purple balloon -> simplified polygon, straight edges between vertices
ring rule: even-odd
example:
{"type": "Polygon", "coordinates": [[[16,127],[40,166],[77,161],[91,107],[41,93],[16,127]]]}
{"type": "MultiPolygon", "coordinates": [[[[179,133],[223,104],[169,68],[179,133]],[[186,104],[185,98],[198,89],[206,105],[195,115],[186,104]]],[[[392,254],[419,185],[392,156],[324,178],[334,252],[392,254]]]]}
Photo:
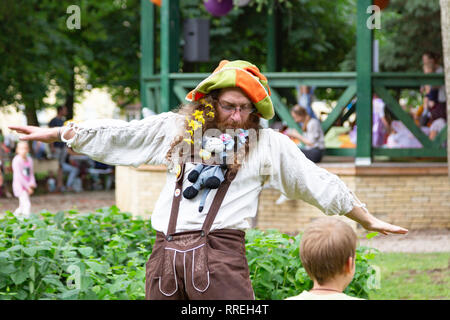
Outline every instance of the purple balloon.
{"type": "Polygon", "coordinates": [[[214,16],[223,16],[227,14],[232,10],[233,6],[233,0],[221,0],[219,3],[219,0],[204,0],[204,3],[206,10],[214,16]]]}

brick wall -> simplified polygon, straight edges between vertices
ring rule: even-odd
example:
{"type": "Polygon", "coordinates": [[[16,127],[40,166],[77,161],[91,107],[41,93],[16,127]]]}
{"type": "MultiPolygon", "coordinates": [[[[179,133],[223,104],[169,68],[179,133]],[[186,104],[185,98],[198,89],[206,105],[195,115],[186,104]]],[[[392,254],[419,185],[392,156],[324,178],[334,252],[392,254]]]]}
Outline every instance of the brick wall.
{"type": "MultiPolygon", "coordinates": [[[[445,164],[393,164],[375,165],[368,167],[356,167],[352,164],[323,164],[322,167],[338,175],[350,189],[354,191],[362,202],[366,203],[368,209],[375,216],[387,222],[393,223],[412,230],[450,228],[450,182],[445,164]]],[[[145,217],[149,217],[166,179],[164,167],[142,166],[138,168],[126,167],[117,167],[116,174],[116,201],[119,208],[145,217]]],[[[324,215],[320,210],[300,200],[287,200],[280,204],[275,204],[280,195],[276,189],[264,189],[260,196],[258,214],[254,224],[261,229],[268,229],[272,228],[291,233],[302,231],[306,225],[314,219],[324,215]]],[[[345,217],[341,218],[356,229],[356,224],[345,217]]]]}

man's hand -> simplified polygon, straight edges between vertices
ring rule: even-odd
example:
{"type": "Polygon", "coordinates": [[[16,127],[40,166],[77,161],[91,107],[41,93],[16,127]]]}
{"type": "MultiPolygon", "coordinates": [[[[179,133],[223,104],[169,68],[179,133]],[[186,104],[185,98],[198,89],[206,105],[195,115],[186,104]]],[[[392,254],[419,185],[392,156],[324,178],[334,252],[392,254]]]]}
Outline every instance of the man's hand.
{"type": "Polygon", "coordinates": [[[388,223],[383,221],[376,218],[368,212],[363,209],[359,207],[354,207],[353,210],[346,214],[345,216],[357,222],[363,226],[366,230],[371,231],[376,231],[386,235],[390,233],[397,234],[404,234],[409,233],[407,229],[394,225],[388,223]]]}
{"type": "Polygon", "coordinates": [[[58,133],[59,127],[49,128],[43,128],[35,126],[8,126],[9,129],[17,131],[19,133],[25,134],[25,136],[21,136],[19,139],[25,141],[34,140],[49,143],[53,142],[58,141],[58,133]]]}

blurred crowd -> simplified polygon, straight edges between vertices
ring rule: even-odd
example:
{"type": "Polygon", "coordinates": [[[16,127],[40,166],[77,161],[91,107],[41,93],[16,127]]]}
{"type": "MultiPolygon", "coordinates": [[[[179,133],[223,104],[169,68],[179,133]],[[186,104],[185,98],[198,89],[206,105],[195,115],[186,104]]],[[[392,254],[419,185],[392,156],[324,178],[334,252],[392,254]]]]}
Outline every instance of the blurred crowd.
{"type": "MultiPolygon", "coordinates": [[[[314,112],[311,106],[313,99],[314,88],[300,85],[297,89],[297,104],[290,109],[291,116],[301,129],[302,133],[293,128],[288,128],[286,123],[275,123],[271,127],[279,130],[290,137],[299,147],[308,159],[314,162],[321,162],[326,149],[324,135],[321,125],[321,119],[314,112]]],[[[417,105],[409,106],[400,104],[404,111],[409,114],[416,125],[433,141],[447,125],[447,114],[445,85],[434,86],[430,85],[422,85],[420,89],[420,97],[417,105]]],[[[399,119],[395,119],[388,110],[385,103],[377,94],[373,94],[372,103],[372,146],[378,148],[422,148],[423,146],[405,124],[399,119]]],[[[443,73],[443,69],[440,63],[440,57],[433,53],[427,52],[422,55],[422,65],[424,74],[437,73],[443,73]]],[[[357,129],[356,120],[350,122],[349,131],[339,135],[340,148],[356,147],[357,139],[357,129]]],[[[346,111],[354,108],[358,100],[354,98],[346,107],[346,111]]],[[[335,126],[343,126],[341,119],[337,119],[335,126]]],[[[446,142],[442,142],[444,147],[446,142]]]]}
{"type": "MultiPolygon", "coordinates": [[[[29,156],[30,161],[37,160],[42,161],[57,160],[58,165],[52,170],[48,170],[45,180],[45,188],[47,192],[80,192],[86,190],[110,190],[114,182],[114,167],[103,163],[98,162],[84,155],[78,154],[67,147],[65,143],[59,142],[48,144],[36,141],[30,143],[26,142],[26,152],[22,159],[27,160],[29,156]]],[[[14,195],[13,190],[13,184],[14,176],[20,174],[14,171],[14,159],[19,153],[18,147],[20,143],[17,136],[10,134],[4,134],[0,128],[0,197],[11,197],[14,195]],[[13,179],[8,179],[12,175],[13,179]]],[[[50,121],[48,127],[55,127],[64,125],[67,110],[65,106],[60,106],[57,111],[57,116],[50,121]]]]}

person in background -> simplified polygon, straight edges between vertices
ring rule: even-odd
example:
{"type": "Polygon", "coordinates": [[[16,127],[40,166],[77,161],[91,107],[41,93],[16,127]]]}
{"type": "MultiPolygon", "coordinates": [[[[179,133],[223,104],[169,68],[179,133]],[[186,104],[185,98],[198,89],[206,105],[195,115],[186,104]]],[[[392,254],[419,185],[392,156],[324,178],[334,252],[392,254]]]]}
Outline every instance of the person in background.
{"type": "Polygon", "coordinates": [[[6,183],[5,182],[5,178],[4,176],[8,169],[10,170],[10,160],[9,155],[10,151],[8,147],[6,145],[4,139],[5,141],[5,136],[4,136],[2,131],[0,128],[0,197],[4,197],[11,198],[12,196],[8,187],[6,183]]]}
{"type": "Polygon", "coordinates": [[[291,110],[291,114],[294,119],[297,123],[301,123],[302,129],[304,133],[303,135],[299,133],[294,129],[289,129],[285,132],[289,137],[297,139],[304,145],[300,148],[307,158],[315,163],[317,163],[321,161],[325,150],[324,135],[320,122],[316,119],[311,117],[307,112],[305,108],[299,105],[295,105],[291,110]]]}
{"type": "Polygon", "coordinates": [[[430,140],[434,140],[439,133],[444,129],[447,124],[446,120],[443,118],[439,118],[435,120],[431,123],[429,135],[430,140]]]}
{"type": "Polygon", "coordinates": [[[96,190],[101,190],[102,188],[100,175],[106,175],[105,188],[105,190],[110,190],[112,182],[112,176],[114,167],[97,161],[93,161],[93,165],[88,170],[88,172],[91,176],[93,180],[93,189],[96,190]]]}
{"type": "Polygon", "coordinates": [[[28,141],[19,141],[16,147],[16,155],[13,159],[12,163],[13,173],[13,192],[15,197],[19,198],[19,207],[13,212],[14,216],[20,219],[27,218],[30,216],[31,210],[30,195],[33,194],[34,190],[37,186],[34,174],[32,158],[28,155],[29,149],[28,141]]]}
{"type": "Polygon", "coordinates": [[[54,172],[50,170],[49,173],[49,174],[46,180],[47,190],[48,192],[52,193],[56,191],[56,178],[54,172]]]}
{"type": "Polygon", "coordinates": [[[34,153],[35,158],[39,160],[43,160],[47,159],[47,154],[46,150],[45,143],[38,141],[33,141],[32,146],[34,153]]]}
{"type": "Polygon", "coordinates": [[[308,86],[303,85],[298,87],[297,86],[298,98],[298,105],[304,106],[307,112],[311,118],[317,119],[317,117],[314,112],[312,108],[313,89],[312,88],[308,86]]]}
{"type": "Polygon", "coordinates": [[[390,130],[390,125],[386,118],[385,111],[385,104],[381,98],[380,98],[374,93],[372,102],[373,108],[372,132],[372,145],[375,147],[380,147],[385,144],[388,135],[390,130]]]}
{"type": "MultiPolygon", "coordinates": [[[[49,128],[60,127],[64,125],[65,118],[67,114],[67,106],[59,106],[57,109],[57,114],[49,123],[49,128]]],[[[57,159],[60,164],[61,164],[63,160],[65,144],[61,142],[57,141],[50,144],[50,151],[53,159],[57,159]]],[[[57,175],[57,186],[58,190],[62,191],[64,190],[63,181],[63,169],[60,165],[57,175]]]]}
{"type": "Polygon", "coordinates": [[[300,257],[303,266],[314,283],[313,288],[309,291],[304,291],[298,295],[285,299],[288,300],[362,300],[362,299],[346,295],[343,292],[353,279],[355,272],[355,265],[357,238],[356,234],[352,228],[344,222],[334,217],[318,218],[308,226],[302,236],[300,247],[300,257]]]}
{"type": "MultiPolygon", "coordinates": [[[[423,94],[425,94],[424,103],[424,107],[429,113],[429,120],[432,122],[439,118],[447,119],[446,108],[446,101],[445,86],[424,86],[423,94]]],[[[443,73],[443,68],[438,62],[438,55],[431,52],[427,52],[423,54],[422,59],[424,71],[426,73],[443,73]]],[[[426,125],[422,122],[421,120],[421,125],[426,125]]]]}
{"type": "Polygon", "coordinates": [[[75,153],[65,146],[63,149],[62,158],[61,163],[60,161],[60,166],[62,169],[63,173],[67,173],[68,175],[67,181],[66,183],[66,187],[62,186],[61,190],[64,191],[75,191],[74,184],[75,184],[80,172],[79,168],[75,165],[77,164],[71,160],[71,154],[75,154],[75,153]]]}

